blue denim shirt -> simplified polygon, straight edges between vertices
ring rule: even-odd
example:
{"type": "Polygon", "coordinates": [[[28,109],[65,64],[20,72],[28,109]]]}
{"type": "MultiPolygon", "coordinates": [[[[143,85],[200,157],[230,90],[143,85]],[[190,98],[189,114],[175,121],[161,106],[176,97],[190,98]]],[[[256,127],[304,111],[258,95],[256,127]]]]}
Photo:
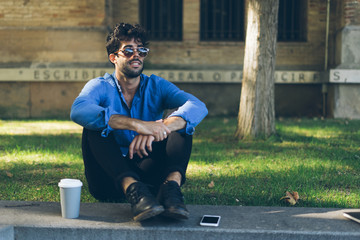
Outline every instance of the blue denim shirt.
{"type": "Polygon", "coordinates": [[[140,86],[135,95],[130,109],[127,105],[122,92],[114,73],[111,75],[107,73],[102,77],[96,78],[89,81],[84,87],[72,105],[70,117],[75,122],[88,129],[93,130],[102,131],[102,136],[106,137],[109,133],[113,131],[116,140],[121,148],[123,155],[127,155],[129,145],[137,134],[136,132],[129,130],[114,130],[107,124],[112,114],[118,114],[146,121],[155,121],[163,118],[164,110],[178,108],[169,116],[178,116],[183,118],[186,122],[185,132],[190,135],[194,133],[196,124],[199,124],[208,112],[204,103],[192,95],[181,90],[170,82],[160,77],[154,75],[148,76],[141,74],[140,86]]]}

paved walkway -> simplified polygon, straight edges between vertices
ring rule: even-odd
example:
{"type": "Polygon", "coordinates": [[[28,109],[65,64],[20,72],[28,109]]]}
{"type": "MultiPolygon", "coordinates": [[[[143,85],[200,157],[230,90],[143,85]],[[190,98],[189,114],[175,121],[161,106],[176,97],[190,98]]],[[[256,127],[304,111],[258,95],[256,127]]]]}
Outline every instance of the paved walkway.
{"type": "Polygon", "coordinates": [[[42,239],[84,239],[88,240],[119,239],[150,239],[163,240],[176,239],[197,240],[204,239],[208,240],[215,239],[274,239],[278,240],[289,239],[314,239],[319,240],[360,239],[360,224],[346,219],[342,215],[344,211],[360,211],[359,209],[336,209],[283,207],[259,207],[213,206],[187,205],[191,214],[190,219],[183,221],[170,220],[158,217],[139,223],[132,221],[129,204],[95,203],[81,203],[80,218],[76,219],[65,219],[61,217],[60,203],[37,202],[0,201],[0,240],[27,239],[35,240],[42,239]],[[200,217],[204,214],[222,215],[220,227],[205,227],[199,226],[200,217]]]}

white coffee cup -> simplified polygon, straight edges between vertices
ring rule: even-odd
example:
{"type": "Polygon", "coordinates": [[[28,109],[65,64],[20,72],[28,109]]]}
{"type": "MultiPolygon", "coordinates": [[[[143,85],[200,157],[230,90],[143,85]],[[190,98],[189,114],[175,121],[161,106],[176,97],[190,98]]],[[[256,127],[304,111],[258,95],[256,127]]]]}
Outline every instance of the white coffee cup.
{"type": "Polygon", "coordinates": [[[61,207],[62,217],[65,218],[79,218],[80,206],[81,188],[83,184],[80,180],[76,179],[61,179],[58,185],[60,188],[60,195],[61,207]]]}

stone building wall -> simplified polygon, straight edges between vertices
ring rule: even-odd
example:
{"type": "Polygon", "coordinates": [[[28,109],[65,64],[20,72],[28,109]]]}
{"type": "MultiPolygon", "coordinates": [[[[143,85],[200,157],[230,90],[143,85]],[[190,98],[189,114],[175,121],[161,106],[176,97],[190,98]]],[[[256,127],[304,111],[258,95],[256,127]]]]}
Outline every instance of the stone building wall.
{"type": "Polygon", "coordinates": [[[104,0],[45,0],[2,0],[0,11],[0,64],[5,65],[13,64],[28,65],[41,63],[66,62],[97,62],[106,60],[106,56],[104,53],[104,37],[106,36],[105,19],[105,7],[104,0]]]}
{"type": "MultiPolygon", "coordinates": [[[[133,23],[139,23],[138,0],[124,0],[120,1],[110,0],[65,0],[61,1],[51,0],[47,1],[37,0],[3,0],[0,12],[0,41],[2,45],[0,63],[23,63],[86,62],[106,62],[107,60],[104,48],[104,43],[108,28],[121,21],[133,23]]],[[[207,68],[208,66],[222,68],[229,66],[236,69],[243,64],[244,48],[244,42],[203,42],[199,41],[200,17],[200,0],[183,0],[183,41],[177,42],[151,42],[151,53],[148,59],[149,66],[155,65],[171,65],[192,68],[207,68]]],[[[304,69],[321,69],[323,64],[324,51],[326,9],[325,0],[308,0],[307,8],[308,12],[307,22],[308,28],[307,36],[308,42],[289,43],[279,42],[277,50],[277,68],[304,69]]]]}
{"type": "MultiPolygon", "coordinates": [[[[106,55],[105,40],[108,31],[115,23],[122,22],[139,23],[139,0],[9,0],[1,0],[0,7],[0,118],[41,118],[56,117],[67,118],[73,100],[87,80],[93,77],[91,71],[102,72],[103,70],[112,71],[106,55]]],[[[245,46],[245,42],[210,42],[200,41],[200,0],[183,0],[183,40],[176,42],[151,42],[151,53],[146,61],[146,69],[148,73],[155,71],[169,77],[176,76],[174,80],[176,84],[200,97],[210,108],[210,115],[237,114],[241,87],[241,75],[245,46]],[[193,76],[211,76],[206,79],[193,76]],[[227,98],[221,97],[224,92],[227,98]]],[[[320,116],[324,106],[321,83],[329,78],[323,73],[324,67],[326,28],[326,0],[306,0],[307,16],[304,22],[307,27],[307,42],[279,42],[277,46],[276,69],[277,67],[276,102],[277,116],[320,116]]],[[[360,0],[332,0],[330,18],[329,65],[337,66],[339,61],[339,42],[336,34],[345,26],[359,24],[358,8],[360,0]]]]}
{"type": "Polygon", "coordinates": [[[336,1],[338,7],[336,13],[339,20],[335,25],[336,29],[334,34],[335,42],[335,63],[333,67],[330,71],[329,96],[328,107],[330,116],[338,118],[360,119],[360,53],[360,0],[345,0],[343,1],[336,1]]]}

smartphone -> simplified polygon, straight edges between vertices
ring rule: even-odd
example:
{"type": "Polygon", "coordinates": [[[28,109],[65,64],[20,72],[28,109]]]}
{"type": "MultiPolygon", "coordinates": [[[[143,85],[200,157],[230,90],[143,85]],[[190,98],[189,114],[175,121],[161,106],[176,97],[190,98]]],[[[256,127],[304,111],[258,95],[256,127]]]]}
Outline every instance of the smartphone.
{"type": "Polygon", "coordinates": [[[358,223],[360,223],[360,212],[344,212],[343,215],[348,218],[358,223]]]}
{"type": "Polygon", "coordinates": [[[219,226],[220,221],[221,217],[222,216],[212,215],[204,215],[201,220],[200,223],[201,226],[211,226],[215,227],[219,226]]]}

